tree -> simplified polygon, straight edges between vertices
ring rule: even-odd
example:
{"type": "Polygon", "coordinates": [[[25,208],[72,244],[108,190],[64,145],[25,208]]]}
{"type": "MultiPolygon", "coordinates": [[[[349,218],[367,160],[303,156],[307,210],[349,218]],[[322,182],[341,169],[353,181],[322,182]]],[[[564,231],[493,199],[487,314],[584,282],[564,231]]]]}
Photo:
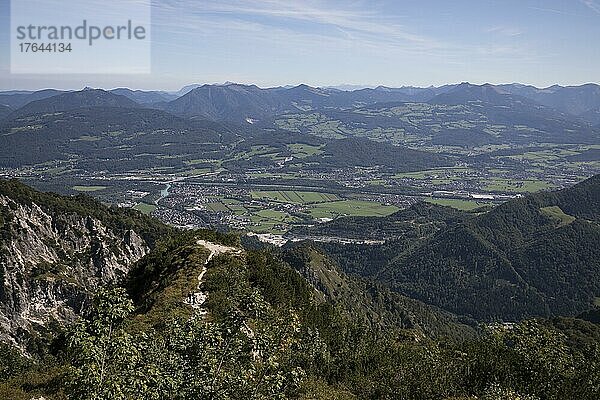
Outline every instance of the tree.
{"type": "Polygon", "coordinates": [[[160,390],[152,390],[161,386],[157,370],[145,362],[145,352],[148,347],[147,337],[143,335],[136,337],[126,331],[124,322],[133,310],[133,305],[123,288],[113,288],[100,291],[95,300],[93,311],[89,319],[81,321],[75,325],[69,337],[69,350],[72,358],[69,390],[73,399],[114,400],[136,398],[160,398],[160,390]]]}

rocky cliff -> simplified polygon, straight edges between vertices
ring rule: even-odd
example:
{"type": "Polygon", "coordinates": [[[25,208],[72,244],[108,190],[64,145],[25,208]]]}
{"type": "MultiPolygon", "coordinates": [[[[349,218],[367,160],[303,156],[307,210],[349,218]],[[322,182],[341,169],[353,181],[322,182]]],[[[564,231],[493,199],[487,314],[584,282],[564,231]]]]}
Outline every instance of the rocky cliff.
{"type": "MultiPolygon", "coordinates": [[[[66,206],[60,208],[50,206],[40,198],[24,201],[22,196],[10,196],[6,190],[0,192],[0,341],[12,343],[24,349],[36,338],[42,337],[56,326],[71,321],[86,310],[90,296],[99,286],[119,279],[127,273],[131,265],[149,252],[149,243],[134,229],[126,224],[115,226],[100,216],[87,215],[81,207],[69,212],[69,202],[74,200],[65,197],[66,206]]],[[[110,213],[110,208],[97,204],[110,213]]]]}

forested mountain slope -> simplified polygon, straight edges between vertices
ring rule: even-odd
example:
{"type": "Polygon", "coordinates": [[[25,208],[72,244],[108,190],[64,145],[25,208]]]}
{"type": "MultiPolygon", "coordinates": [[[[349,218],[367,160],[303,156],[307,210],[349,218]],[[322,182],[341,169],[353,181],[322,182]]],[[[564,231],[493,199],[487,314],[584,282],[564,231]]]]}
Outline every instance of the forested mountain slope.
{"type": "Polygon", "coordinates": [[[120,171],[152,165],[157,166],[171,161],[148,156],[148,154],[185,154],[189,152],[215,151],[207,143],[220,142],[222,134],[227,134],[228,128],[219,126],[219,133],[213,124],[194,123],[162,111],[138,108],[87,107],[74,110],[10,119],[0,123],[0,133],[3,145],[0,149],[0,167],[15,167],[57,160],[75,159],[81,161],[80,167],[84,169],[99,170],[116,170],[120,171]],[[164,144],[169,144],[170,148],[165,148],[164,144]]]}
{"type": "Polygon", "coordinates": [[[56,96],[66,92],[62,91],[53,89],[43,89],[45,90],[33,91],[0,92],[0,104],[6,105],[13,109],[19,108],[33,101],[45,99],[51,97],[56,96]]]}
{"type": "Polygon", "coordinates": [[[475,334],[474,321],[460,320],[455,316],[435,308],[393,292],[385,286],[368,280],[347,276],[323,251],[312,245],[303,243],[283,252],[283,259],[303,276],[317,291],[317,300],[325,301],[333,305],[343,312],[377,329],[386,328],[395,328],[412,329],[417,334],[422,334],[429,337],[446,337],[454,339],[465,339],[475,334]]]}
{"type": "Polygon", "coordinates": [[[595,300],[600,294],[600,224],[600,176],[596,176],[573,187],[556,192],[540,193],[509,201],[488,212],[443,229],[430,237],[409,248],[402,247],[379,271],[373,272],[378,279],[391,285],[402,293],[439,306],[455,313],[468,315],[478,319],[517,319],[534,315],[575,315],[592,307],[595,300]]]}
{"type": "Polygon", "coordinates": [[[383,244],[360,245],[325,242],[317,244],[346,272],[375,279],[406,295],[440,307],[448,311],[480,320],[517,320],[528,316],[577,315],[592,308],[600,295],[600,246],[600,176],[595,176],[575,186],[554,192],[542,192],[509,201],[491,210],[482,209],[467,213],[444,207],[420,203],[386,217],[348,217],[312,227],[294,229],[293,234],[316,240],[329,237],[370,240],[385,240],[383,244]]]}
{"type": "MultiPolygon", "coordinates": [[[[366,398],[447,399],[563,398],[597,399],[600,368],[597,342],[600,330],[594,323],[579,320],[527,321],[511,326],[490,326],[478,332],[450,314],[394,293],[385,286],[346,276],[328,256],[311,245],[304,244],[285,250],[241,248],[238,236],[210,231],[175,231],[135,212],[106,207],[86,197],[70,198],[36,192],[14,181],[0,184],[2,221],[3,311],[7,309],[6,282],[24,281],[38,294],[52,293],[55,297],[36,298],[35,304],[47,304],[70,312],[60,325],[48,327],[36,347],[29,346],[29,359],[10,346],[0,344],[0,398],[27,399],[43,397],[47,399],[183,399],[206,398],[239,399],[362,399],[366,398]],[[49,258],[43,275],[33,275],[34,263],[40,258],[49,258]],[[89,291],[94,291],[93,301],[84,300],[85,307],[66,308],[79,297],[89,299],[89,291]],[[136,231],[138,248],[128,244],[136,231]],[[51,287],[72,289],[46,291],[51,287]]],[[[443,221],[444,212],[411,210],[399,219],[425,214],[443,221]]],[[[15,322],[32,315],[15,313],[4,316],[15,322]]],[[[466,224],[460,220],[447,226],[466,224]]]]}
{"type": "Polygon", "coordinates": [[[0,120],[8,116],[12,111],[12,110],[9,106],[0,104],[0,120]]]}
{"type": "Polygon", "coordinates": [[[88,107],[112,107],[133,108],[140,107],[138,103],[122,95],[115,94],[99,89],[83,89],[85,90],[74,92],[68,92],[30,102],[15,111],[12,116],[19,117],[48,113],[67,111],[88,107]]]}

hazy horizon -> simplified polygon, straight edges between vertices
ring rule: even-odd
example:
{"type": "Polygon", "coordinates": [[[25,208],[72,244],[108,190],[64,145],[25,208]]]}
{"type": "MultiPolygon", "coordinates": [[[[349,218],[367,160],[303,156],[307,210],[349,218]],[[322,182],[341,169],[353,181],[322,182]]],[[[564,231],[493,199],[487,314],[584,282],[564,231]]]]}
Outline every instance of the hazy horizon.
{"type": "Polygon", "coordinates": [[[0,55],[0,89],[5,90],[30,90],[42,88],[74,89],[86,86],[142,88],[148,90],[177,90],[190,82],[217,82],[232,81],[266,87],[305,84],[318,87],[348,85],[397,87],[404,86],[426,87],[468,81],[475,84],[517,82],[542,88],[554,85],[571,86],[600,81],[600,46],[590,46],[591,41],[600,36],[600,4],[597,0],[549,1],[529,0],[500,2],[489,0],[479,2],[457,1],[396,2],[386,0],[371,2],[309,1],[299,5],[280,0],[254,1],[231,0],[221,1],[158,0],[152,2],[152,73],[124,75],[70,74],[9,74],[10,13],[9,2],[0,3],[0,55]]]}
{"type": "Polygon", "coordinates": [[[445,86],[451,86],[463,83],[479,86],[489,84],[493,86],[514,85],[530,86],[540,90],[549,89],[554,86],[567,87],[578,87],[588,85],[600,85],[600,82],[589,82],[573,85],[568,85],[554,84],[542,87],[531,84],[520,82],[502,82],[498,83],[486,82],[473,82],[467,81],[448,83],[440,85],[429,85],[417,86],[411,85],[391,86],[383,84],[369,84],[365,85],[357,84],[338,84],[312,85],[304,82],[271,86],[263,86],[250,82],[238,82],[226,81],[224,82],[205,82],[189,83],[177,88],[156,89],[144,87],[122,86],[105,86],[107,87],[85,85],[78,87],[43,86],[32,88],[14,87],[16,88],[0,88],[0,92],[15,92],[19,91],[30,92],[45,90],[80,91],[87,88],[104,90],[108,91],[118,89],[125,89],[145,91],[160,91],[170,93],[176,93],[191,86],[201,86],[205,85],[214,86],[239,85],[248,86],[256,86],[262,89],[267,89],[285,87],[294,87],[304,85],[316,88],[331,89],[335,89],[345,91],[351,91],[365,89],[374,89],[379,87],[383,87],[392,89],[409,88],[416,88],[420,89],[427,88],[437,88],[445,86]]]}

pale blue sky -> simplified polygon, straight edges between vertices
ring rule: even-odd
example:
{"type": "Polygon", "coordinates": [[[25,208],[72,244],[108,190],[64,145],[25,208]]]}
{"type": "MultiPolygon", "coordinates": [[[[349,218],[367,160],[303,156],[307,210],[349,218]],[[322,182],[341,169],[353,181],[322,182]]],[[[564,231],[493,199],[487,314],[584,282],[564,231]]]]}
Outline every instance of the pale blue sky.
{"type": "Polygon", "coordinates": [[[518,82],[543,86],[600,82],[600,0],[352,0],[304,1],[282,0],[253,1],[231,0],[153,0],[152,19],[152,75],[9,75],[9,6],[7,0],[0,0],[0,89],[53,87],[62,88],[79,88],[87,85],[107,88],[121,86],[138,88],[175,90],[188,83],[233,81],[268,86],[304,83],[316,86],[346,84],[401,86],[406,85],[426,86],[467,81],[474,83],[501,83],[518,82]]]}

